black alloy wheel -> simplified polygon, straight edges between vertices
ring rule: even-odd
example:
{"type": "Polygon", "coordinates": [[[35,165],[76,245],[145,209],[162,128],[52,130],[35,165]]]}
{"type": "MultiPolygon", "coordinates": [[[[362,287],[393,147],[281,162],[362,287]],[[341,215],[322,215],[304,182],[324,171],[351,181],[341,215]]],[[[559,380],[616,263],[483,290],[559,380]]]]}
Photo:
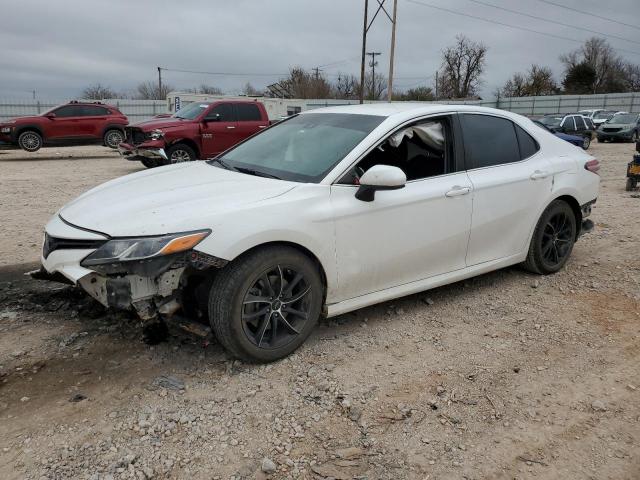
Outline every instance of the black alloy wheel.
{"type": "Polygon", "coordinates": [[[572,251],[577,235],[577,225],[576,216],[569,204],[562,200],[554,200],[547,208],[540,217],[533,234],[524,267],[529,271],[540,274],[548,274],[557,272],[566,264],[572,251]]]}
{"type": "Polygon", "coordinates": [[[210,323],[218,341],[235,357],[251,362],[269,362],[285,357],[297,349],[311,333],[320,316],[324,299],[324,288],[318,263],[297,248],[281,245],[260,247],[236,259],[215,273],[210,289],[208,310],[210,323]]]}
{"type": "Polygon", "coordinates": [[[285,346],[294,340],[304,329],[305,324],[309,319],[310,315],[312,294],[310,285],[303,273],[296,271],[293,266],[277,265],[261,274],[247,292],[243,300],[242,319],[244,333],[251,342],[259,348],[273,349],[285,346]]]}

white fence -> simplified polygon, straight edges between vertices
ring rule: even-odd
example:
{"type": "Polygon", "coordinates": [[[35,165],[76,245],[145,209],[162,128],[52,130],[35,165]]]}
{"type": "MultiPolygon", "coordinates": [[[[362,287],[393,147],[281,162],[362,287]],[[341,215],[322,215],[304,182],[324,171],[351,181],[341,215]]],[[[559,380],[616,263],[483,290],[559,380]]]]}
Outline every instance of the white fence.
{"type": "MultiPolygon", "coordinates": [[[[600,109],[624,111],[636,113],[640,113],[640,92],[629,93],[586,95],[565,95],[522,97],[508,97],[477,100],[442,100],[426,103],[471,104],[502,109],[525,115],[541,115],[549,113],[567,113],[585,109],[600,109]]],[[[158,114],[168,112],[168,105],[172,101],[151,100],[107,99],[103,102],[116,106],[134,123],[148,119],[158,114]]],[[[20,101],[0,99],[0,120],[21,116],[40,114],[56,106],[67,102],[67,100],[48,101],[40,100],[24,100],[20,101]]],[[[357,100],[316,99],[312,100],[290,99],[269,99],[282,103],[282,111],[277,116],[289,114],[287,107],[290,104],[305,110],[340,104],[355,104],[357,100]]],[[[196,94],[192,97],[201,97],[196,94]]]]}
{"type": "MultiPolygon", "coordinates": [[[[167,105],[166,101],[158,100],[140,100],[118,99],[106,99],[102,102],[108,104],[115,106],[124,114],[129,118],[131,123],[142,121],[153,117],[158,114],[167,112],[167,105]]],[[[0,120],[16,117],[30,115],[37,115],[45,112],[61,104],[69,102],[66,100],[6,100],[0,99],[0,120]]]]}

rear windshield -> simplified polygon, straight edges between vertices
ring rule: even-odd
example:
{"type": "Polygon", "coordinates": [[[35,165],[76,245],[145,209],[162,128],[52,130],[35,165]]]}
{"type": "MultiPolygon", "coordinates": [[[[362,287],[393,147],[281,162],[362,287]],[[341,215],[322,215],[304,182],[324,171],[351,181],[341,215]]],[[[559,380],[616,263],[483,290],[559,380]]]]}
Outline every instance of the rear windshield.
{"type": "Polygon", "coordinates": [[[561,122],[564,117],[560,116],[552,116],[554,117],[548,116],[550,117],[544,117],[540,120],[544,125],[551,126],[559,126],[561,122]]]}

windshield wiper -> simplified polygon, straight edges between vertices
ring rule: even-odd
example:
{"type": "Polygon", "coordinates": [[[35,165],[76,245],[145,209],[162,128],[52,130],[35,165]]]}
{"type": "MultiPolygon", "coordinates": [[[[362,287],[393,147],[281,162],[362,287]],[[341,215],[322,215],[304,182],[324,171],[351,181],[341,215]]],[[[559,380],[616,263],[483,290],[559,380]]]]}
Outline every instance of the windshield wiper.
{"type": "Polygon", "coordinates": [[[210,160],[211,163],[216,162],[220,164],[223,168],[229,170],[235,171],[239,170],[230,165],[226,162],[223,160],[219,158],[214,158],[210,160]]]}
{"type": "Polygon", "coordinates": [[[282,180],[282,178],[272,174],[260,171],[253,169],[241,167],[236,167],[235,170],[244,173],[257,176],[282,180]]]}

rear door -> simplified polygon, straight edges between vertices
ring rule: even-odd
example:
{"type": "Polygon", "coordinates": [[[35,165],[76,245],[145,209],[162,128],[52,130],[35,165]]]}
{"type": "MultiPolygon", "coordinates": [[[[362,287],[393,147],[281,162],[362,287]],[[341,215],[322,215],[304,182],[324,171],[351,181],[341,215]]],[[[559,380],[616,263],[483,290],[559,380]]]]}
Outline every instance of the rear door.
{"type": "Polygon", "coordinates": [[[262,119],[262,114],[257,104],[255,103],[243,102],[245,103],[236,103],[235,106],[237,121],[237,126],[236,131],[237,137],[237,141],[241,141],[268,126],[268,121],[262,119]]]}
{"type": "Polygon", "coordinates": [[[519,254],[525,250],[532,227],[537,221],[536,217],[550,193],[553,179],[550,162],[543,157],[538,144],[532,136],[510,120],[502,117],[483,114],[461,114],[461,119],[465,149],[465,160],[473,189],[473,213],[466,264],[470,266],[519,254]]]}
{"type": "Polygon", "coordinates": [[[582,116],[577,115],[573,117],[576,125],[576,134],[580,136],[586,136],[588,135],[588,131],[587,126],[582,116]]]}
{"type": "Polygon", "coordinates": [[[79,127],[79,131],[84,136],[95,138],[102,138],[104,128],[106,124],[109,113],[108,109],[101,106],[85,105],[81,107],[82,116],[79,127]]]}
{"type": "Polygon", "coordinates": [[[237,137],[236,130],[238,124],[234,107],[232,103],[218,103],[211,107],[203,119],[200,125],[200,131],[202,146],[202,154],[203,158],[210,158],[226,150],[237,143],[237,137]]]}
{"type": "Polygon", "coordinates": [[[566,116],[561,124],[562,130],[565,133],[571,135],[577,135],[577,130],[575,121],[573,116],[566,116]]]}

